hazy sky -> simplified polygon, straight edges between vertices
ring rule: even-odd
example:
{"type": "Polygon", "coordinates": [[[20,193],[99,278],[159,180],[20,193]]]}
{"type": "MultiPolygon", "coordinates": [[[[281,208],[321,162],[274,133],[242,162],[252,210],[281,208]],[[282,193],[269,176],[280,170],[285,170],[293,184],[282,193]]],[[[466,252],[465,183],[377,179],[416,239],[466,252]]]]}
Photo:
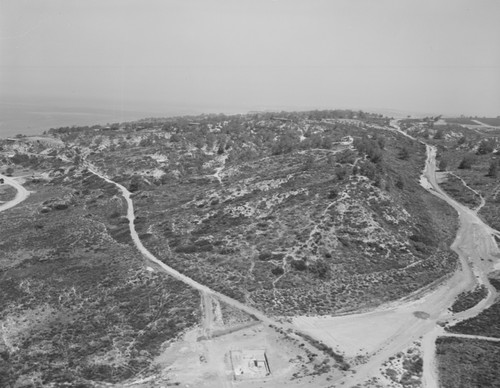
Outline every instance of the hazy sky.
{"type": "Polygon", "coordinates": [[[390,108],[414,111],[491,115],[500,116],[500,1],[496,0],[242,0],[0,0],[0,95],[2,100],[32,98],[60,99],[65,102],[97,104],[110,102],[128,109],[168,110],[169,106],[201,107],[206,111],[252,110],[270,108],[390,108]]]}

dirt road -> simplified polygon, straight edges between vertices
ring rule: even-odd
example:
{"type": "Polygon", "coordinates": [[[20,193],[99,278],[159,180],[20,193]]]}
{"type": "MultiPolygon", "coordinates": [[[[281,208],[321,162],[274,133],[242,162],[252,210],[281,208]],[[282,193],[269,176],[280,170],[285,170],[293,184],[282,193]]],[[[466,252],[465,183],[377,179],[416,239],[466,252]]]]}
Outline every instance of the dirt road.
{"type": "MultiPolygon", "coordinates": [[[[496,293],[486,276],[500,256],[498,248],[491,233],[499,233],[482,222],[474,211],[456,202],[441,190],[436,180],[436,169],[435,164],[436,148],[426,145],[428,155],[421,183],[425,188],[454,207],[458,213],[461,225],[452,247],[459,255],[461,268],[434,290],[417,300],[407,300],[382,307],[376,311],[339,317],[299,317],[290,324],[279,322],[255,309],[227,296],[221,294],[179,272],[159,260],[144,247],[135,229],[134,222],[134,207],[130,192],[123,186],[109,179],[89,166],[90,171],[120,189],[128,205],[127,215],[132,238],[137,248],[146,258],[155,263],[165,272],[198,290],[204,295],[211,296],[253,316],[264,323],[274,325],[285,330],[290,328],[305,332],[338,350],[350,353],[367,355],[367,362],[354,367],[354,372],[334,383],[351,387],[364,382],[376,373],[381,365],[391,356],[407,348],[412,342],[422,338],[424,366],[423,385],[428,388],[438,387],[437,374],[434,364],[435,348],[435,340],[441,331],[440,322],[458,321],[475,316],[493,303],[496,293]],[[484,284],[488,289],[488,295],[482,302],[470,309],[454,316],[448,310],[459,293],[471,289],[478,283],[484,284]],[[353,349],[353,344],[359,345],[361,342],[365,348],[353,349]]],[[[399,127],[394,127],[399,132],[399,127]]]]}
{"type": "MultiPolygon", "coordinates": [[[[436,181],[436,148],[427,145],[427,159],[421,182],[422,186],[454,207],[459,215],[460,227],[452,248],[460,256],[460,268],[450,277],[433,290],[417,300],[403,300],[383,306],[373,312],[336,317],[298,317],[293,321],[300,329],[319,338],[327,344],[351,357],[360,356],[366,357],[366,363],[354,367],[355,373],[335,383],[343,386],[350,387],[360,384],[377,375],[380,367],[388,358],[410,346],[413,341],[422,340],[424,372],[422,381],[425,388],[438,388],[437,371],[435,367],[435,340],[443,331],[439,323],[453,323],[473,317],[492,305],[497,294],[487,279],[487,274],[500,257],[500,253],[492,235],[498,233],[479,219],[476,212],[456,202],[443,192],[436,181]],[[461,292],[472,289],[478,284],[484,284],[488,289],[488,296],[471,309],[453,315],[448,309],[461,292]]],[[[402,133],[397,123],[393,123],[393,128],[402,133]]]]}
{"type": "Polygon", "coordinates": [[[111,180],[97,171],[95,168],[88,166],[88,170],[106,181],[115,185],[119,188],[127,203],[127,216],[129,223],[129,227],[132,239],[137,248],[146,258],[159,266],[163,271],[177,279],[209,296],[213,296],[225,303],[251,315],[263,323],[270,324],[286,329],[291,327],[285,323],[282,323],[267,316],[255,308],[248,306],[236,300],[211,289],[208,287],[183,274],[159,260],[143,245],[135,229],[134,221],[135,219],[135,214],[133,202],[131,198],[131,193],[122,185],[111,180]]]}
{"type": "Polygon", "coordinates": [[[0,178],[4,178],[4,183],[14,187],[17,191],[15,198],[12,200],[0,205],[0,212],[11,208],[17,205],[23,201],[29,196],[29,192],[20,184],[13,178],[0,174],[0,178]]]}
{"type": "Polygon", "coordinates": [[[442,336],[447,337],[455,337],[469,339],[485,340],[487,341],[500,342],[500,338],[476,335],[461,334],[455,333],[443,333],[442,336]]]}
{"type": "MultiPolygon", "coordinates": [[[[455,323],[475,316],[493,304],[497,293],[495,289],[489,282],[487,276],[488,272],[492,270],[494,261],[498,261],[500,251],[492,235],[498,233],[483,222],[477,215],[477,210],[472,210],[454,200],[445,193],[439,186],[436,179],[436,148],[426,144],[427,150],[427,158],[423,176],[430,185],[429,189],[432,193],[450,204],[458,213],[460,221],[460,227],[455,240],[451,248],[459,254],[461,267],[450,280],[442,285],[434,294],[439,295],[443,289],[447,289],[445,297],[437,301],[430,295],[424,298],[428,301],[419,307],[424,311],[431,312],[431,325],[425,325],[421,324],[416,327],[410,326],[411,330],[405,330],[410,335],[423,332],[423,359],[424,363],[423,386],[429,388],[438,387],[437,372],[435,368],[435,339],[444,331],[436,324],[440,321],[455,323]],[[488,289],[487,297],[470,309],[454,315],[450,314],[448,308],[458,294],[475,286],[477,284],[484,284],[488,289]]],[[[402,338],[396,341],[402,348],[406,344],[402,338]]]]}

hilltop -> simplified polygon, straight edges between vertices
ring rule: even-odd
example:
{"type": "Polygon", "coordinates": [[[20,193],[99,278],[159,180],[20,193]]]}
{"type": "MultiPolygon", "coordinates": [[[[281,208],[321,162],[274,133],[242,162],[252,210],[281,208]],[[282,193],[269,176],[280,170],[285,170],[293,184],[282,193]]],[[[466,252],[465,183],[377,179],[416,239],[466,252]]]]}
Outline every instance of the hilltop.
{"type": "Polygon", "coordinates": [[[457,227],[455,212],[419,186],[426,153],[423,145],[392,130],[388,119],[376,114],[347,111],[315,111],[305,112],[258,113],[246,115],[207,115],[171,118],[155,118],[107,126],[57,128],[48,131],[49,142],[24,138],[1,142],[1,172],[24,176],[26,188],[33,192],[28,201],[0,219],[11,232],[3,237],[1,249],[7,259],[1,263],[2,319],[12,329],[24,319],[27,327],[9,334],[8,353],[17,357],[10,357],[10,379],[17,379],[16,365],[33,365],[36,355],[15,350],[34,347],[62,363],[37,372],[48,381],[70,378],[63,371],[72,370],[76,379],[119,382],[147,369],[164,344],[176,338],[198,322],[199,295],[182,283],[162,280],[165,276],[150,271],[131,241],[124,201],[116,188],[91,172],[90,167],[130,190],[136,212],[135,227],[143,244],[160,260],[196,281],[274,317],[303,315],[340,314],[367,309],[408,296],[446,277],[456,268],[456,255],[449,249],[457,227]],[[47,334],[61,332],[81,334],[60,339],[71,346],[66,351],[46,345],[47,334]],[[82,315],[95,327],[79,327],[82,315]],[[61,313],[69,319],[56,321],[49,316],[61,313]],[[28,338],[21,335],[24,331],[37,334],[28,338]],[[47,317],[36,321],[33,314],[47,317]],[[158,297],[158,292],[175,298],[158,297]],[[114,310],[109,303],[124,307],[114,310]],[[78,302],[68,306],[68,298],[78,302]],[[92,356],[99,347],[99,358],[92,356]]]}

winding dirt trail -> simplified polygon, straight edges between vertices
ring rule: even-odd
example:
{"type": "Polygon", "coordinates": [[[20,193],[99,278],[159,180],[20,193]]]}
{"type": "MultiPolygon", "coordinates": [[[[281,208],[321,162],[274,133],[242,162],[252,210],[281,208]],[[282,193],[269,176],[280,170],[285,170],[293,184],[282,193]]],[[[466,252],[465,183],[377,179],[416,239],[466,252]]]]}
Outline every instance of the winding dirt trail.
{"type": "MultiPolygon", "coordinates": [[[[364,382],[369,378],[377,374],[380,367],[389,357],[407,348],[412,342],[422,338],[422,343],[424,370],[422,381],[425,388],[438,388],[438,378],[435,366],[435,340],[443,331],[440,322],[456,322],[473,317],[492,305],[497,294],[489,282],[487,276],[500,254],[492,234],[500,234],[480,220],[476,212],[458,203],[441,190],[436,179],[436,148],[427,144],[427,159],[421,181],[422,186],[452,206],[458,213],[461,227],[451,248],[460,256],[460,268],[439,286],[419,299],[413,300],[406,298],[398,302],[383,306],[375,311],[338,317],[323,317],[319,318],[299,317],[293,320],[292,324],[280,322],[267,316],[261,312],[234,299],[219,293],[179,272],[159,260],[147,250],[140,240],[134,226],[135,214],[130,192],[123,186],[111,180],[91,167],[88,167],[91,172],[120,189],[127,203],[127,216],[132,239],[138,250],[149,260],[155,263],[166,273],[196,289],[208,297],[215,297],[231,306],[249,314],[264,323],[271,324],[283,329],[297,329],[308,334],[332,347],[349,355],[364,353],[368,361],[353,368],[352,373],[336,381],[335,384],[351,387],[364,382]],[[448,309],[461,292],[472,289],[479,283],[485,285],[489,291],[487,297],[474,307],[454,316],[448,309]],[[353,343],[358,345],[364,341],[368,343],[365,348],[353,351],[353,343]]],[[[392,128],[408,137],[415,139],[402,131],[396,123],[392,128]]]]}
{"type": "MultiPolygon", "coordinates": [[[[425,388],[438,388],[438,377],[435,365],[435,340],[439,335],[492,340],[488,337],[460,335],[445,333],[440,324],[446,323],[453,324],[475,316],[492,305],[497,295],[496,291],[488,281],[487,275],[499,261],[500,252],[492,235],[500,236],[500,232],[488,226],[478,217],[477,212],[460,204],[447,195],[439,186],[436,179],[436,148],[427,144],[427,159],[422,178],[422,185],[435,195],[448,203],[458,212],[460,227],[452,248],[460,256],[460,268],[438,287],[417,300],[406,300],[386,305],[372,312],[336,317],[326,318],[324,327],[306,320],[296,319],[292,324],[284,323],[267,316],[258,310],[217,292],[172,268],[156,258],[141,242],[134,225],[135,215],[131,193],[122,185],[109,179],[89,166],[89,171],[119,188],[127,203],[127,215],[132,240],[141,254],[171,276],[198,290],[209,299],[213,297],[255,317],[263,323],[270,324],[282,329],[299,329],[335,348],[348,352],[353,342],[373,342],[365,346],[368,361],[353,368],[353,373],[334,382],[336,386],[352,387],[365,381],[377,373],[380,366],[391,356],[404,349],[414,341],[422,338],[423,363],[424,369],[422,381],[425,388]],[[470,309],[454,315],[448,310],[459,293],[471,289],[478,284],[484,284],[488,290],[486,298],[470,309]],[[384,332],[379,331],[383,327],[384,332]]],[[[0,212],[7,210],[19,204],[29,196],[29,192],[14,179],[0,174],[0,178],[17,190],[16,197],[0,206],[0,212]]],[[[415,139],[399,129],[396,123],[392,125],[395,130],[415,140],[415,139]]]]}
{"type": "MultiPolygon", "coordinates": [[[[427,152],[427,159],[423,175],[429,184],[428,190],[452,206],[458,213],[460,221],[460,227],[455,240],[451,247],[460,256],[461,269],[455,273],[463,278],[463,286],[458,285],[449,291],[454,297],[464,290],[472,287],[462,287],[466,284],[481,284],[486,286],[488,290],[487,296],[480,302],[466,311],[450,315],[448,311],[444,310],[439,318],[451,325],[476,316],[493,304],[497,295],[496,289],[490,284],[487,275],[494,267],[494,262],[498,260],[500,252],[493,236],[499,233],[483,222],[478,215],[478,211],[485,205],[485,200],[477,191],[472,189],[481,199],[481,205],[475,209],[471,209],[459,203],[446,194],[439,186],[436,176],[436,148],[426,144],[427,152]]],[[[439,335],[448,335],[441,327],[436,326],[422,337],[424,369],[422,381],[424,387],[431,388],[439,386],[435,362],[435,341],[439,335]]],[[[471,338],[476,336],[452,335],[467,338],[471,338]]],[[[399,132],[403,132],[396,126],[399,132]]]]}
{"type": "Polygon", "coordinates": [[[29,196],[29,192],[20,184],[13,178],[0,174],[0,178],[4,178],[4,183],[14,187],[17,191],[15,198],[12,200],[0,205],[0,212],[7,210],[17,205],[23,201],[29,196]]]}
{"type": "MultiPolygon", "coordinates": [[[[459,269],[433,290],[416,300],[406,298],[386,305],[370,312],[337,317],[298,317],[293,321],[300,329],[351,357],[360,355],[366,358],[366,362],[352,368],[356,373],[335,382],[341,386],[351,387],[364,383],[370,378],[378,375],[379,369],[388,358],[405,349],[415,341],[422,339],[422,346],[424,370],[422,380],[423,386],[427,388],[435,388],[439,387],[437,371],[435,365],[435,340],[444,331],[440,324],[448,323],[452,324],[475,316],[493,304],[497,293],[488,281],[487,273],[491,271],[495,262],[500,258],[500,253],[492,234],[499,234],[479,219],[476,212],[456,202],[440,189],[436,179],[436,148],[426,144],[427,158],[421,181],[423,187],[449,204],[457,211],[460,221],[460,227],[451,248],[460,256],[459,269]],[[478,284],[484,284],[488,289],[487,297],[472,308],[458,314],[452,314],[448,309],[461,292],[472,289],[478,284]]],[[[397,122],[390,125],[397,131],[410,138],[415,139],[400,130],[397,122]]]]}
{"type": "Polygon", "coordinates": [[[129,227],[132,239],[137,248],[147,259],[156,264],[166,273],[173,277],[198,290],[203,294],[207,296],[212,296],[254,317],[258,320],[267,324],[271,324],[286,330],[292,326],[283,323],[271,318],[254,308],[246,305],[232,298],[222,294],[206,286],[183,274],[159,260],[143,245],[138,235],[134,225],[135,215],[134,207],[130,192],[122,185],[109,179],[94,168],[87,166],[88,170],[106,181],[115,185],[119,188],[127,203],[127,216],[129,223],[129,227]]]}

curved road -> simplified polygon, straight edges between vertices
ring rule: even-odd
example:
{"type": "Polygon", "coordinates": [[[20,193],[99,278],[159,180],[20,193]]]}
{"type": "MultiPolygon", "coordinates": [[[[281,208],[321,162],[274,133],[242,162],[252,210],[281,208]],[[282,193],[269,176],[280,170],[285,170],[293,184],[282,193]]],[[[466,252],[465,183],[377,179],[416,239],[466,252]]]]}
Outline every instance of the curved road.
{"type": "MultiPolygon", "coordinates": [[[[450,288],[447,294],[446,302],[453,296],[452,302],[459,293],[472,288],[479,283],[486,286],[488,290],[487,296],[480,302],[468,310],[455,314],[448,313],[446,303],[441,302],[442,310],[436,321],[440,320],[450,325],[474,317],[493,304],[497,295],[496,289],[490,284],[487,275],[493,268],[493,264],[500,256],[500,251],[494,239],[494,235],[500,236],[500,232],[492,228],[481,220],[477,214],[485,202],[481,195],[481,206],[473,210],[459,203],[446,194],[440,187],[436,178],[436,148],[425,143],[427,151],[427,158],[422,178],[429,184],[428,190],[432,193],[446,202],[456,210],[459,216],[460,226],[455,240],[451,247],[459,256],[461,267],[454,276],[459,282],[450,288]]],[[[422,345],[424,366],[424,371],[422,379],[423,386],[427,388],[435,388],[439,386],[435,362],[435,340],[440,335],[446,335],[440,326],[436,325],[423,336],[422,345]]],[[[397,123],[390,123],[399,132],[406,136],[411,137],[400,129],[397,123]]],[[[453,283],[453,277],[448,283],[453,283]]]]}
{"type": "Polygon", "coordinates": [[[23,201],[29,196],[29,192],[20,184],[13,178],[0,174],[0,178],[4,178],[4,184],[7,184],[15,188],[17,191],[15,198],[12,200],[0,205],[0,212],[11,208],[17,205],[23,201]]]}
{"type": "Polygon", "coordinates": [[[265,323],[270,324],[286,329],[291,327],[285,323],[282,323],[265,315],[260,311],[252,307],[246,305],[234,299],[220,293],[206,286],[183,274],[159,260],[143,245],[135,229],[134,221],[135,217],[133,202],[131,198],[131,193],[122,185],[111,180],[97,171],[93,168],[87,165],[88,170],[106,181],[115,185],[119,188],[127,203],[127,217],[129,221],[129,227],[132,239],[137,248],[146,258],[159,266],[164,272],[207,295],[211,295],[216,297],[220,300],[244,312],[253,316],[257,319],[265,323]]]}

